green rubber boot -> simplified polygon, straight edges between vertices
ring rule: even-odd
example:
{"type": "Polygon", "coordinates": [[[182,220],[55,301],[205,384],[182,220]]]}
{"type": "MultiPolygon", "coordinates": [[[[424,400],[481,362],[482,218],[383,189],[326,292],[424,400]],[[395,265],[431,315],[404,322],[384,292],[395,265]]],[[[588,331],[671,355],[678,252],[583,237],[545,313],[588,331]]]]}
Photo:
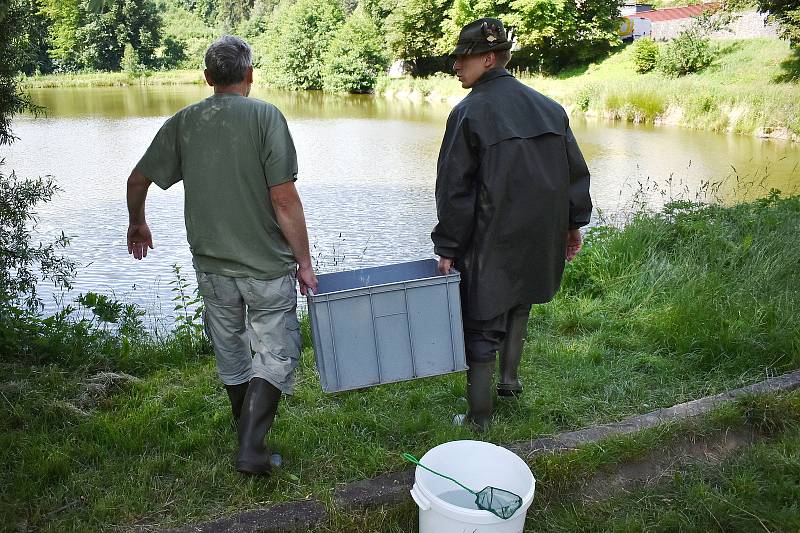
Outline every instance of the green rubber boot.
{"type": "Polygon", "coordinates": [[[484,433],[489,427],[493,411],[493,396],[492,389],[495,364],[493,360],[488,362],[470,362],[467,372],[467,391],[468,411],[466,415],[466,422],[470,424],[477,433],[484,433]]]}
{"type": "Polygon", "coordinates": [[[499,378],[497,386],[497,394],[501,397],[517,397],[522,394],[523,388],[518,377],[518,371],[526,338],[529,313],[529,308],[516,309],[509,314],[506,336],[499,355],[499,378]]]}
{"type": "Polygon", "coordinates": [[[238,423],[248,387],[250,382],[246,382],[238,385],[224,385],[231,404],[232,413],[236,426],[238,423]]]}
{"type": "Polygon", "coordinates": [[[268,474],[271,469],[271,463],[275,463],[275,458],[272,458],[265,443],[265,439],[274,421],[281,395],[281,391],[266,380],[259,378],[251,378],[244,400],[238,427],[239,449],[235,465],[237,471],[248,474],[259,475],[268,474]]]}

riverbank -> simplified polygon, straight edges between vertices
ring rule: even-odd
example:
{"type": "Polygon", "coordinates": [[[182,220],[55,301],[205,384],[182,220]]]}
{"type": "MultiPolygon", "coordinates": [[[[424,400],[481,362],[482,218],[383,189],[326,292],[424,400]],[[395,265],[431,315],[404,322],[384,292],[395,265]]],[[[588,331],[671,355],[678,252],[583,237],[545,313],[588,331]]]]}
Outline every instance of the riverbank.
{"type": "MultiPolygon", "coordinates": [[[[632,48],[628,46],[595,64],[565,72],[555,77],[519,75],[522,81],[558,101],[572,114],[645,124],[666,124],[719,132],[730,132],[767,138],[800,141],[800,86],[797,82],[798,65],[786,42],[770,39],[749,39],[737,41],[719,41],[720,55],[705,71],[679,78],[670,78],[656,72],[637,74],[634,68],[632,48]]],[[[136,78],[120,72],[79,73],[30,77],[22,81],[22,88],[82,87],[204,84],[201,70],[151,71],[136,78]]],[[[379,79],[375,94],[392,98],[454,104],[467,93],[452,75],[439,74],[428,78],[379,79]]],[[[256,84],[264,86],[256,71],[256,84]]]]}
{"type": "MultiPolygon", "coordinates": [[[[326,501],[338,484],[407,468],[400,453],[420,454],[441,442],[475,437],[470,431],[449,425],[450,416],[465,409],[463,374],[405,382],[332,395],[322,394],[309,340],[308,322],[302,321],[304,345],[296,393],[282,404],[271,438],[287,465],[268,480],[239,477],[230,466],[236,444],[227,399],[217,380],[209,348],[192,327],[160,340],[141,334],[130,314],[122,335],[107,323],[47,321],[20,333],[25,346],[6,352],[0,392],[10,414],[0,421],[0,463],[4,498],[0,510],[0,522],[26,529],[81,529],[181,525],[271,503],[313,497],[326,501]]],[[[521,377],[528,387],[519,402],[500,402],[491,431],[480,437],[493,442],[511,442],[612,421],[752,383],[800,366],[800,235],[793,230],[800,224],[800,196],[782,199],[773,194],[754,202],[730,207],[679,202],[658,213],[638,213],[624,227],[604,226],[590,230],[583,253],[567,267],[563,287],[553,302],[533,309],[521,377]]],[[[565,461],[533,465],[555,477],[563,469],[580,472],[592,467],[591,454],[565,461]]]]}
{"type": "MultiPolygon", "coordinates": [[[[716,61],[704,71],[679,78],[671,78],[657,72],[637,74],[634,67],[632,46],[628,46],[596,64],[565,72],[555,77],[519,75],[523,82],[560,102],[573,115],[583,115],[637,123],[666,124],[720,132],[730,132],[767,138],[800,141],[800,86],[797,82],[797,61],[786,42],[772,39],[749,39],[717,42],[721,52],[716,61]]],[[[438,75],[427,79],[380,80],[377,92],[388,96],[440,102],[445,101],[452,105],[467,93],[452,76],[438,75]]]]}
{"type": "Polygon", "coordinates": [[[136,76],[123,72],[86,72],[40,75],[23,78],[20,84],[21,89],[66,88],[97,87],[113,87],[139,85],[172,85],[205,84],[202,69],[192,70],[146,71],[136,76]]]}

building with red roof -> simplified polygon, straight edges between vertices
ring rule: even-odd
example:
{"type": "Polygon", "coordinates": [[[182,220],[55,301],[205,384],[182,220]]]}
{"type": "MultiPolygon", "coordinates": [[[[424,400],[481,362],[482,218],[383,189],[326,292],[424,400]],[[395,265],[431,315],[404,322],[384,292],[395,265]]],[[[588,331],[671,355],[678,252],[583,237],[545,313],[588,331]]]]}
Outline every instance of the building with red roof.
{"type": "Polygon", "coordinates": [[[704,3],[680,7],[659,9],[655,9],[647,11],[640,11],[630,16],[634,16],[647,19],[653,22],[660,22],[698,17],[705,12],[713,12],[719,7],[719,3],[704,3]]]}

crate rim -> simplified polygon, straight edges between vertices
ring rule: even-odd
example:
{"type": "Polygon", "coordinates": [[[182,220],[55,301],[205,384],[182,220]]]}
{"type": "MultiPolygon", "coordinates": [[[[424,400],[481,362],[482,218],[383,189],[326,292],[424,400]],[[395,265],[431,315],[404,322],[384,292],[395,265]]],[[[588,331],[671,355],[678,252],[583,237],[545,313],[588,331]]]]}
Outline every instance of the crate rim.
{"type": "MultiPolygon", "coordinates": [[[[309,290],[307,292],[306,297],[313,302],[316,297],[339,295],[355,291],[368,290],[369,294],[375,292],[371,289],[390,287],[389,286],[436,279],[443,279],[448,285],[453,277],[459,277],[460,282],[460,272],[453,268],[452,268],[450,273],[444,275],[432,276],[421,278],[417,278],[410,280],[405,280],[386,283],[364,287],[359,287],[316,294],[309,290]]],[[[352,272],[350,271],[341,271],[344,272],[352,272]]]]}

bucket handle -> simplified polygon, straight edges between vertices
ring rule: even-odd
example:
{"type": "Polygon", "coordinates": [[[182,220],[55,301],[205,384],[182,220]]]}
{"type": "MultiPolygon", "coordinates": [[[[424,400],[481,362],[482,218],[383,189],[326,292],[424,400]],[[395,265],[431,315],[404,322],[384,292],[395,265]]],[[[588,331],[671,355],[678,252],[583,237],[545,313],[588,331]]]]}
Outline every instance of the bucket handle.
{"type": "Polygon", "coordinates": [[[418,506],[422,511],[428,511],[431,507],[431,502],[417,490],[417,486],[415,483],[410,492],[412,498],[418,506]]]}

